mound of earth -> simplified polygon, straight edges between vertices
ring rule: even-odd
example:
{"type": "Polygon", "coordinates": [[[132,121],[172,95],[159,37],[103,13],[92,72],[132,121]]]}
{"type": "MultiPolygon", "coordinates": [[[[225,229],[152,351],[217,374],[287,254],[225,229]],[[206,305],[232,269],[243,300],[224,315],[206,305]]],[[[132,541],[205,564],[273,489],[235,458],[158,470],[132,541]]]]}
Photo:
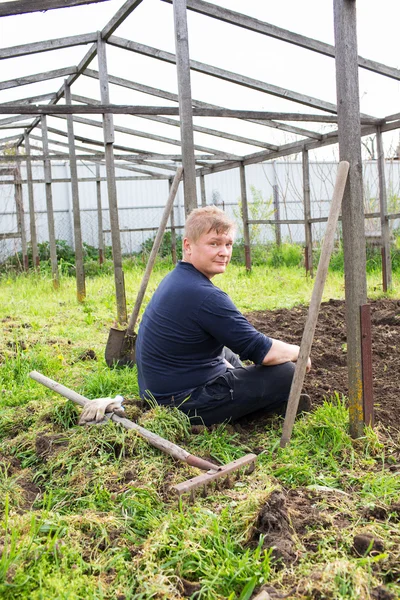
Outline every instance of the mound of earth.
{"type": "MultiPolygon", "coordinates": [[[[382,299],[371,302],[372,336],[373,390],[376,422],[381,422],[386,426],[400,431],[400,392],[399,388],[400,376],[400,300],[382,299]]],[[[304,384],[304,391],[310,395],[314,405],[322,404],[325,398],[337,393],[347,395],[348,391],[346,356],[346,341],[345,302],[340,300],[331,300],[321,304],[311,355],[313,367],[304,384]]],[[[298,306],[291,309],[283,309],[272,311],[254,311],[245,316],[258,330],[271,337],[281,339],[290,343],[300,344],[308,312],[308,307],[298,306]]]]}

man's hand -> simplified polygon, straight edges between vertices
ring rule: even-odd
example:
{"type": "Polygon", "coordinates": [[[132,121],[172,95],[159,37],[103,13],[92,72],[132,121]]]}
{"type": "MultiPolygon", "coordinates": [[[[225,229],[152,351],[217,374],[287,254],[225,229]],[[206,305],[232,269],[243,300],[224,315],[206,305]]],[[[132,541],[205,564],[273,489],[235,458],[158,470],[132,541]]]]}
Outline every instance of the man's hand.
{"type": "Polygon", "coordinates": [[[83,409],[79,422],[79,425],[83,425],[90,422],[98,422],[102,421],[106,412],[108,413],[120,410],[125,411],[121,404],[124,400],[123,396],[118,395],[114,398],[101,398],[95,399],[87,403],[83,409]]]}

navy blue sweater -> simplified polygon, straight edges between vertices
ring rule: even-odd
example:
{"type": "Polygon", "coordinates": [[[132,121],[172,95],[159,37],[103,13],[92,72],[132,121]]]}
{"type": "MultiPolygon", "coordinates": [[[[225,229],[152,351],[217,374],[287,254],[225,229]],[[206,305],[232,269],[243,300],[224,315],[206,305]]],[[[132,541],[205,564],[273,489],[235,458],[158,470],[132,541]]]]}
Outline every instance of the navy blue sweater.
{"type": "Polygon", "coordinates": [[[211,381],[226,371],[222,353],[224,346],[228,347],[243,360],[248,359],[260,365],[272,344],[272,340],[256,330],[237,309],[227,294],[214,285],[209,279],[189,263],[179,262],[173,271],[164,278],[153,295],[145,311],[140,324],[136,344],[136,359],[140,394],[149,391],[157,401],[165,402],[184,399],[196,388],[211,381]]]}

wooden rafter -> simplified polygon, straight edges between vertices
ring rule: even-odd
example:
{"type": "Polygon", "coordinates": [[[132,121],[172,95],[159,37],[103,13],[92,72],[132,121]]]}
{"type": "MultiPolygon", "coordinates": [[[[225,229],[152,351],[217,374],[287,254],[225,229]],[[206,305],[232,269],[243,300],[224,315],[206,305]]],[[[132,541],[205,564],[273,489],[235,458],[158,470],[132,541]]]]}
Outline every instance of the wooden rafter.
{"type": "Polygon", "coordinates": [[[92,4],[107,1],[109,0],[14,0],[0,3],[0,17],[18,15],[27,13],[38,12],[61,8],[72,7],[87,4],[92,4]]]}

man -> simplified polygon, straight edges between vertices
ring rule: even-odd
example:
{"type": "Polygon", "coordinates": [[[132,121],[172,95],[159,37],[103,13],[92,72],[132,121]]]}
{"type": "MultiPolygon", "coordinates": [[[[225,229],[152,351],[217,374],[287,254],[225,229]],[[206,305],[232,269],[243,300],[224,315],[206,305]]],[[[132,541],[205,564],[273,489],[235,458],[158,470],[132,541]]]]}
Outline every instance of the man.
{"type": "MultiPolygon", "coordinates": [[[[257,331],[238,310],[228,296],[210,281],[215,275],[224,273],[231,259],[234,231],[234,224],[223,211],[213,206],[194,209],[186,220],[183,244],[183,259],[161,282],[144,312],[136,342],[136,358],[140,393],[143,398],[154,398],[159,404],[176,406],[190,417],[193,424],[209,425],[237,419],[263,409],[267,412],[281,409],[287,401],[294,372],[294,364],[299,354],[299,346],[270,338],[257,331]],[[243,366],[240,359],[253,361],[254,365],[243,366]]],[[[312,367],[309,359],[308,370],[312,367]]]]}

